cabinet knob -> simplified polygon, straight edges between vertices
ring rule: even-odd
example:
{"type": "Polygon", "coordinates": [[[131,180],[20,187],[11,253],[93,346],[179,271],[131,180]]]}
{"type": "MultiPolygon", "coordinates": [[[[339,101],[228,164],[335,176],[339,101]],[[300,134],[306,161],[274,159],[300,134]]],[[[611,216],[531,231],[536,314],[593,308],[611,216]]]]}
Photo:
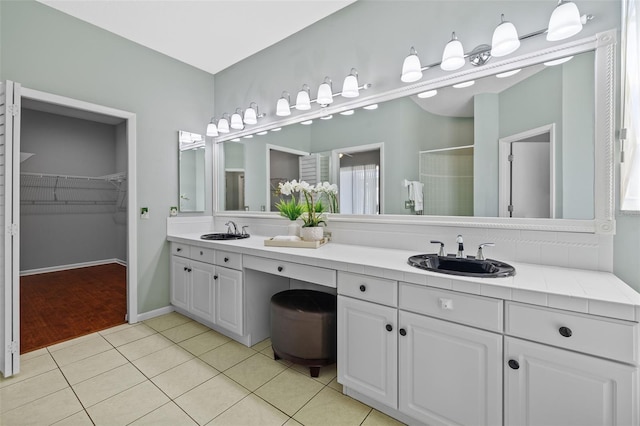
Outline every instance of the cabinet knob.
{"type": "Polygon", "coordinates": [[[201,257],[204,253],[203,251],[200,251],[200,252],[201,257]]]}
{"type": "Polygon", "coordinates": [[[228,262],[229,260],[228,256],[227,258],[226,256],[224,259],[224,262],[228,262]]]}
{"type": "Polygon", "coordinates": [[[509,360],[508,363],[509,367],[515,370],[519,369],[520,366],[519,365],[518,361],[511,359],[513,360],[509,360]]]}
{"type": "Polygon", "coordinates": [[[386,327],[385,327],[387,331],[391,332],[393,330],[393,326],[391,324],[387,324],[386,327]]]}
{"type": "Polygon", "coordinates": [[[359,287],[359,288],[361,292],[365,292],[366,290],[366,286],[363,284],[362,283],[359,287]]]}
{"type": "Polygon", "coordinates": [[[278,266],[277,268],[278,272],[282,272],[284,270],[283,266],[278,266]]]}
{"type": "Polygon", "coordinates": [[[563,337],[567,337],[567,338],[572,336],[572,332],[570,328],[564,326],[559,328],[559,332],[563,337]]]}
{"type": "Polygon", "coordinates": [[[190,272],[193,270],[190,268],[188,268],[187,271],[190,272]]]}
{"type": "Polygon", "coordinates": [[[213,278],[215,279],[213,280],[217,280],[218,279],[218,275],[216,273],[213,278]]]}
{"type": "Polygon", "coordinates": [[[185,271],[188,271],[188,268],[186,266],[182,269],[185,271]]]}
{"type": "Polygon", "coordinates": [[[402,336],[406,336],[407,333],[405,329],[401,328],[400,330],[399,328],[399,334],[402,336]]]}
{"type": "Polygon", "coordinates": [[[183,250],[181,248],[177,248],[176,250],[177,252],[181,252],[183,250]]]}

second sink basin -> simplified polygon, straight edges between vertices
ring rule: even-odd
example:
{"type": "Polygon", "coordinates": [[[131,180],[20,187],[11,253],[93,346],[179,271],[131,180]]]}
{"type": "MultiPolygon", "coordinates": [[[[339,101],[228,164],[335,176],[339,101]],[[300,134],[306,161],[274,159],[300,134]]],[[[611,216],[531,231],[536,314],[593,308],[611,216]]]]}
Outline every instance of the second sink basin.
{"type": "Polygon", "coordinates": [[[251,236],[248,234],[234,234],[228,233],[221,232],[217,233],[204,234],[199,238],[206,240],[218,240],[216,241],[225,240],[233,240],[249,238],[251,236]]]}
{"type": "Polygon", "coordinates": [[[494,278],[497,277],[506,277],[515,275],[515,268],[508,264],[492,259],[478,260],[474,258],[457,258],[453,256],[439,256],[436,254],[422,254],[409,257],[408,261],[409,265],[422,269],[440,273],[463,276],[494,278]]]}

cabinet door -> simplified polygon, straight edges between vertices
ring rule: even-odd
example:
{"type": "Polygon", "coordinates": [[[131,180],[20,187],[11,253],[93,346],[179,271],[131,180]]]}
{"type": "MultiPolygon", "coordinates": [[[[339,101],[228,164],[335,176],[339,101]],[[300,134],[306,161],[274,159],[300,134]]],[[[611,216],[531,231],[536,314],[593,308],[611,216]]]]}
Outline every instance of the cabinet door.
{"type": "Polygon", "coordinates": [[[502,425],[502,336],[478,329],[399,310],[399,410],[429,425],[502,425]]]}
{"type": "Polygon", "coordinates": [[[505,425],[511,425],[578,426],[601,425],[637,425],[639,421],[638,416],[638,367],[627,365],[590,356],[509,337],[505,337],[505,357],[504,364],[505,386],[505,425]]]}
{"type": "Polygon", "coordinates": [[[190,283],[189,310],[190,312],[207,321],[214,322],[215,317],[214,312],[214,284],[215,267],[210,264],[194,261],[190,261],[191,265],[191,270],[189,273],[191,282],[190,283]]]}
{"type": "Polygon", "coordinates": [[[362,301],[343,296],[338,296],[338,381],[343,385],[361,393],[392,408],[397,408],[397,344],[398,338],[396,326],[397,309],[362,301]]]}
{"type": "Polygon", "coordinates": [[[218,266],[216,268],[216,292],[215,296],[216,316],[216,323],[230,331],[240,335],[243,335],[243,291],[242,272],[218,266]]]}
{"type": "Polygon", "coordinates": [[[188,294],[189,278],[190,276],[188,271],[190,267],[189,262],[187,259],[177,256],[171,256],[171,302],[174,306],[188,310],[188,294]]]}

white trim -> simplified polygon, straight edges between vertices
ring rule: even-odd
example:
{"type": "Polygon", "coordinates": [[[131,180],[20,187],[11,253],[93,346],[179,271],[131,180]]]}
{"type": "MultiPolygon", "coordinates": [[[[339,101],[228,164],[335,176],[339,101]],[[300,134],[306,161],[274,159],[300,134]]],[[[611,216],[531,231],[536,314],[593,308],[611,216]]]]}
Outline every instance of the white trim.
{"type": "Polygon", "coordinates": [[[174,307],[170,305],[169,306],[138,314],[138,321],[144,321],[163,315],[168,314],[175,311],[174,307]]]}
{"type": "MultiPolygon", "coordinates": [[[[377,215],[372,217],[345,215],[341,217],[332,214],[332,220],[348,222],[397,223],[483,228],[510,229],[609,234],[615,234],[614,199],[613,179],[614,173],[614,115],[616,30],[614,29],[537,51],[489,63],[483,67],[466,69],[462,71],[438,76],[434,78],[381,93],[362,97],[322,109],[294,115],[282,120],[270,122],[214,139],[217,144],[234,138],[319,117],[320,115],[337,113],[344,110],[359,108],[370,104],[382,102],[466,81],[589,51],[595,50],[595,122],[594,141],[595,167],[594,171],[595,187],[594,220],[546,219],[514,220],[514,218],[452,217],[404,215],[377,215]]],[[[231,213],[217,212],[216,215],[224,216],[247,217],[259,216],[260,212],[249,213],[236,211],[231,213]]]]}
{"type": "Polygon", "coordinates": [[[499,207],[498,215],[501,217],[509,217],[508,206],[510,202],[509,194],[511,182],[509,170],[509,163],[506,159],[511,151],[511,143],[549,132],[549,150],[550,176],[550,219],[556,219],[556,148],[555,123],[551,123],[537,128],[531,129],[499,139],[499,207]]]}
{"type": "Polygon", "coordinates": [[[425,154],[439,152],[452,151],[456,150],[467,149],[469,148],[474,149],[475,145],[471,144],[472,145],[467,145],[451,147],[436,149],[426,150],[417,152],[420,154],[425,154]]]}
{"type": "Polygon", "coordinates": [[[111,116],[126,120],[128,156],[127,161],[127,194],[128,198],[127,247],[127,317],[130,324],[138,322],[138,288],[137,281],[138,277],[137,264],[137,169],[136,148],[137,144],[136,133],[136,114],[129,112],[83,101],[27,88],[22,88],[22,97],[49,103],[111,116]]]}
{"type": "Polygon", "coordinates": [[[53,272],[83,268],[88,267],[97,266],[115,263],[126,267],[127,263],[119,259],[112,258],[114,259],[108,259],[86,262],[65,265],[61,265],[35,269],[20,271],[20,276],[27,276],[53,272]]]}

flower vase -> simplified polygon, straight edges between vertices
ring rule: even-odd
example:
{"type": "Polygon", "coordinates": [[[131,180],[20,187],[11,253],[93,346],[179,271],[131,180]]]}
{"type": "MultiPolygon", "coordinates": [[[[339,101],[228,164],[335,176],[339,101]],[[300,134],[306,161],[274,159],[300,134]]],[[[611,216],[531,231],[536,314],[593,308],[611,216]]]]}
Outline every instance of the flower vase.
{"type": "Polygon", "coordinates": [[[292,221],[288,226],[288,235],[291,236],[296,236],[300,237],[300,233],[301,225],[296,222],[292,221]]]}
{"type": "Polygon", "coordinates": [[[301,238],[305,241],[319,241],[323,239],[323,227],[302,227],[300,230],[300,234],[301,238]]]}

